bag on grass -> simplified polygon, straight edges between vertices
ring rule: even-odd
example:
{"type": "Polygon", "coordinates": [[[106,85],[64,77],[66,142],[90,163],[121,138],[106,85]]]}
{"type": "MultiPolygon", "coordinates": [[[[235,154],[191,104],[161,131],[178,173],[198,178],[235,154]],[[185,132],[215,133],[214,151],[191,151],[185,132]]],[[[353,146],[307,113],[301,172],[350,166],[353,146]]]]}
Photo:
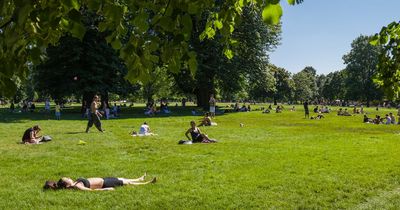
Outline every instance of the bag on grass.
{"type": "Polygon", "coordinates": [[[45,137],[44,135],[41,141],[43,142],[47,142],[52,140],[52,137],[47,135],[45,137]]]}

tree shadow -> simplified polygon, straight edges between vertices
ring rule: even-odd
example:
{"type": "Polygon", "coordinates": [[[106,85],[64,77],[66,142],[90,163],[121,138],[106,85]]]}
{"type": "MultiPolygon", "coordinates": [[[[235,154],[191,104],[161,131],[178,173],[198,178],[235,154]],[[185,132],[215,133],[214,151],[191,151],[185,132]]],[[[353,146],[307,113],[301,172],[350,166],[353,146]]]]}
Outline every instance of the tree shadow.
{"type": "MultiPolygon", "coordinates": [[[[121,107],[121,112],[118,117],[109,119],[101,118],[102,121],[106,120],[108,121],[128,119],[152,119],[190,116],[195,117],[200,117],[204,115],[207,111],[200,108],[194,106],[184,107],[174,107],[170,107],[171,114],[163,114],[159,113],[153,116],[149,116],[144,114],[145,110],[144,107],[121,107]],[[192,114],[192,110],[195,110],[197,114],[195,115],[192,114]]],[[[15,112],[11,113],[7,108],[0,108],[0,123],[21,123],[27,120],[37,121],[52,120],[57,121],[54,114],[54,110],[50,113],[45,113],[40,110],[33,112],[15,112]]],[[[80,107],[76,106],[77,107],[68,107],[68,109],[63,109],[61,112],[61,120],[78,120],[87,121],[87,118],[83,117],[80,111],[80,107]]],[[[237,112],[231,112],[227,113],[217,113],[217,116],[222,115],[233,114],[237,112]]]]}

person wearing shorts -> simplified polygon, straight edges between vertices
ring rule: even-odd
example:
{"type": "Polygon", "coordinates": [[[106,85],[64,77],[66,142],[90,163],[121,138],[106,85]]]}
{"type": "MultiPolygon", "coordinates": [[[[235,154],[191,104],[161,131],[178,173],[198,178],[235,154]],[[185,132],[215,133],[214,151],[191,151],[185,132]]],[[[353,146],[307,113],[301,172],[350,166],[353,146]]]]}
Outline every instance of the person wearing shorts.
{"type": "Polygon", "coordinates": [[[210,110],[209,109],[211,118],[214,118],[215,117],[216,107],[216,99],[215,99],[213,94],[211,94],[209,102],[210,110]]]}
{"type": "Polygon", "coordinates": [[[98,178],[79,178],[74,181],[71,178],[65,177],[62,178],[57,182],[49,180],[45,182],[44,189],[51,189],[55,190],[60,189],[75,189],[88,191],[99,190],[112,190],[116,187],[127,185],[143,185],[156,182],[156,177],[149,181],[144,181],[147,175],[146,173],[140,177],[135,179],[119,178],[114,177],[98,178]]]}

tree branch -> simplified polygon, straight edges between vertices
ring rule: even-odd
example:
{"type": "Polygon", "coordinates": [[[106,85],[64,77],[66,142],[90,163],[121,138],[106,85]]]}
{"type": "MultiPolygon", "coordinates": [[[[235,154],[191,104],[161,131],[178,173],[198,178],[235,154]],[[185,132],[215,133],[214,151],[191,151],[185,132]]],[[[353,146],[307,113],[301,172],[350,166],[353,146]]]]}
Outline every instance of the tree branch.
{"type": "Polygon", "coordinates": [[[4,28],[12,22],[13,22],[14,18],[15,17],[11,17],[9,21],[5,22],[4,24],[0,26],[0,29],[3,29],[4,28]]]}

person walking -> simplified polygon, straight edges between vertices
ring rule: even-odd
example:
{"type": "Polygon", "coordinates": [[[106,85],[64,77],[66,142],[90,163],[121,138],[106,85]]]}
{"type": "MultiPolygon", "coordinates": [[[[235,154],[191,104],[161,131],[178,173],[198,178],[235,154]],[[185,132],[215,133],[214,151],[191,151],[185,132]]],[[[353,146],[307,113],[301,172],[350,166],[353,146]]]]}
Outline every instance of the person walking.
{"type": "Polygon", "coordinates": [[[98,107],[99,97],[96,95],[95,95],[91,104],[90,109],[90,115],[87,126],[86,131],[86,133],[88,133],[90,128],[93,126],[93,123],[99,131],[102,132],[104,131],[101,126],[100,116],[101,118],[102,116],[102,114],[98,111],[98,107]]]}
{"type": "Polygon", "coordinates": [[[306,118],[308,119],[309,117],[309,112],[308,101],[306,100],[303,105],[304,105],[305,117],[306,118]]]}

